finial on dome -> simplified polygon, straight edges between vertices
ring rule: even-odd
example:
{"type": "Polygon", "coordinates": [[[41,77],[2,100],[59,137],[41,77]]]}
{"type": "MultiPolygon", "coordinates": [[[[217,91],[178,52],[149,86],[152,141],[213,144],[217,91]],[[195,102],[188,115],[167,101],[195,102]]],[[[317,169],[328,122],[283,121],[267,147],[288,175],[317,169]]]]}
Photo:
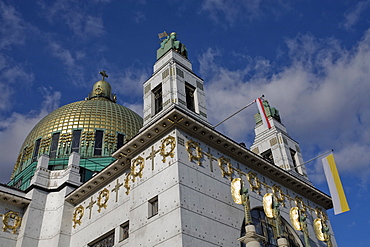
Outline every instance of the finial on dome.
{"type": "Polygon", "coordinates": [[[102,80],[103,82],[105,78],[108,78],[108,75],[107,75],[105,70],[103,70],[98,73],[102,75],[102,80]]]}

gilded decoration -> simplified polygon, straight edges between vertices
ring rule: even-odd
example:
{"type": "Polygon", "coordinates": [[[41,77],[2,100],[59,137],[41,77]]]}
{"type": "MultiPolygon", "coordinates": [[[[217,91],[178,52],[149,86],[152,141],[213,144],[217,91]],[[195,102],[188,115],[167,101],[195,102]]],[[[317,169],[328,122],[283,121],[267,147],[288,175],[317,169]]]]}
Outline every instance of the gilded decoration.
{"type": "Polygon", "coordinates": [[[263,197],[263,208],[266,215],[266,217],[271,218],[275,218],[274,211],[273,198],[273,194],[271,193],[266,193],[263,197]]]}
{"type": "Polygon", "coordinates": [[[81,221],[84,214],[84,207],[81,205],[77,207],[74,212],[72,222],[73,220],[74,224],[73,227],[76,228],[77,224],[80,225],[81,225],[81,221]]]}
{"type": "Polygon", "coordinates": [[[130,186],[129,184],[130,178],[130,174],[132,173],[127,173],[125,178],[124,180],[125,184],[124,182],[124,187],[126,188],[126,192],[124,192],[128,195],[130,190],[130,186]]]}
{"type": "Polygon", "coordinates": [[[282,204],[282,206],[285,206],[285,197],[281,189],[281,187],[275,184],[272,188],[272,189],[274,196],[274,200],[275,198],[277,202],[282,204]]]}
{"type": "Polygon", "coordinates": [[[142,172],[144,168],[145,160],[140,156],[134,160],[133,161],[131,166],[131,170],[132,182],[135,182],[137,176],[138,177],[142,178],[142,172]],[[139,168],[137,171],[136,167],[140,167],[139,168]]]}
{"type": "Polygon", "coordinates": [[[5,231],[8,229],[12,230],[12,233],[15,234],[20,226],[22,221],[22,219],[17,212],[10,211],[8,212],[2,216],[2,221],[4,225],[3,227],[3,231],[5,231]]]}
{"type": "Polygon", "coordinates": [[[219,158],[218,161],[219,164],[218,164],[221,170],[222,177],[229,176],[230,178],[230,180],[232,180],[233,168],[231,162],[230,164],[230,159],[226,158],[223,156],[219,158]],[[225,165],[226,167],[227,170],[225,170],[225,165]]]}
{"type": "Polygon", "coordinates": [[[100,191],[97,199],[98,211],[100,213],[102,208],[106,209],[108,200],[109,200],[110,193],[108,189],[105,188],[101,191],[100,191]]]}
{"type": "Polygon", "coordinates": [[[202,150],[198,142],[192,140],[188,140],[186,143],[186,149],[189,155],[189,161],[191,161],[195,160],[199,163],[197,164],[200,165],[202,164],[201,160],[203,156],[202,150]],[[193,150],[195,150],[195,154],[193,154],[193,150]]]}
{"type": "Polygon", "coordinates": [[[316,236],[318,240],[326,242],[328,247],[331,247],[332,245],[331,239],[330,237],[329,228],[326,223],[327,219],[328,219],[326,214],[324,214],[320,208],[316,207],[315,210],[315,212],[318,218],[317,217],[314,221],[314,231],[316,236]]]}
{"type": "Polygon", "coordinates": [[[257,191],[258,194],[261,194],[260,190],[261,186],[260,180],[258,178],[256,174],[257,173],[249,172],[247,175],[250,186],[252,191],[257,191]]]}
{"type": "Polygon", "coordinates": [[[162,162],[166,162],[166,157],[170,156],[172,159],[174,156],[174,152],[176,145],[176,141],[175,137],[171,136],[169,136],[163,140],[162,139],[162,143],[160,151],[160,155],[163,157],[162,162]],[[168,150],[167,146],[170,146],[169,150],[168,150]]]}
{"type": "Polygon", "coordinates": [[[231,194],[233,199],[236,204],[242,204],[242,197],[241,192],[242,186],[242,182],[241,178],[234,178],[231,183],[231,194]]]}
{"type": "Polygon", "coordinates": [[[300,231],[302,230],[299,218],[299,208],[297,207],[292,207],[290,210],[290,220],[295,230],[300,231]]]}

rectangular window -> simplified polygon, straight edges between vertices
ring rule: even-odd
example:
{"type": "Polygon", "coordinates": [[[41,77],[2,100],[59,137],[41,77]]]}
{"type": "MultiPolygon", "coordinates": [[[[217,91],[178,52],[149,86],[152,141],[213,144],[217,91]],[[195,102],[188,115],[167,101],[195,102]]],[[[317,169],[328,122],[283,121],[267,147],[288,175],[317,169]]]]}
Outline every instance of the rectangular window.
{"type": "Polygon", "coordinates": [[[124,136],[125,138],[124,134],[118,133],[117,136],[117,149],[118,149],[123,146],[124,142],[124,136]]]}
{"type": "Polygon", "coordinates": [[[293,167],[294,167],[296,172],[299,173],[298,170],[295,155],[296,157],[296,152],[292,149],[290,149],[291,158],[293,163],[293,167]]]}
{"type": "Polygon", "coordinates": [[[191,85],[189,83],[185,83],[186,102],[187,108],[190,110],[195,112],[195,102],[194,98],[195,92],[195,88],[191,85]]]}
{"type": "Polygon", "coordinates": [[[104,131],[100,130],[96,130],[95,137],[94,152],[94,156],[100,156],[102,155],[102,151],[103,137],[104,131]]]}
{"type": "Polygon", "coordinates": [[[89,244],[87,245],[90,247],[113,247],[114,245],[114,230],[113,230],[109,232],[96,240],[89,244]]]}
{"type": "Polygon", "coordinates": [[[160,84],[151,92],[153,92],[154,100],[154,114],[156,114],[162,110],[163,108],[162,90],[162,85],[160,84]]]}
{"type": "Polygon", "coordinates": [[[148,209],[148,218],[150,218],[158,214],[158,196],[155,196],[155,197],[149,200],[148,203],[149,208],[148,209]]]}
{"type": "Polygon", "coordinates": [[[273,157],[271,149],[268,149],[268,150],[262,153],[261,156],[265,159],[272,163],[274,163],[273,157]]]}
{"type": "Polygon", "coordinates": [[[81,130],[74,130],[73,133],[71,149],[71,153],[74,152],[79,153],[80,141],[81,134],[81,130]]]}
{"type": "Polygon", "coordinates": [[[122,241],[129,238],[129,221],[127,221],[121,225],[120,228],[120,241],[122,241]]]}
{"type": "Polygon", "coordinates": [[[60,135],[59,131],[58,133],[54,133],[52,136],[50,151],[49,155],[50,159],[52,159],[56,158],[57,154],[58,144],[60,135]]]}
{"type": "MultiPolygon", "coordinates": [[[[41,141],[41,137],[39,140],[38,138],[35,142],[35,145],[32,157],[32,161],[36,161],[38,157],[38,154],[41,141]]],[[[22,162],[24,161],[24,157],[22,154],[22,162]]],[[[24,152],[25,154],[25,149],[24,152]]]]}

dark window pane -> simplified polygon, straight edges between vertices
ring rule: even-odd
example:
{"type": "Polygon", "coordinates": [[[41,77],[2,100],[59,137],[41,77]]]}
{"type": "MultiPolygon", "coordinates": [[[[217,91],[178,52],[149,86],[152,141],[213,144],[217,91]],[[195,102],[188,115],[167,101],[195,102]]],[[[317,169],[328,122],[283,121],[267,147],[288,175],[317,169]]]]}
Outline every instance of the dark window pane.
{"type": "Polygon", "coordinates": [[[154,114],[156,114],[163,109],[162,94],[162,87],[160,83],[153,91],[154,99],[154,104],[155,108],[154,110],[154,114]]]}
{"type": "MultiPolygon", "coordinates": [[[[37,139],[35,143],[34,152],[33,151],[32,161],[36,161],[38,157],[39,147],[40,147],[41,139],[37,139]]],[[[22,156],[22,161],[23,163],[23,159],[24,159],[22,156]]]]}
{"type": "Polygon", "coordinates": [[[185,85],[186,96],[186,100],[187,108],[192,111],[195,111],[195,103],[194,99],[195,89],[194,87],[187,83],[185,85]]]}
{"type": "Polygon", "coordinates": [[[81,134],[81,130],[74,130],[73,133],[71,149],[71,152],[74,152],[79,153],[80,141],[81,134]]]}
{"type": "Polygon", "coordinates": [[[51,145],[50,150],[50,155],[49,153],[50,159],[56,158],[57,154],[58,145],[60,134],[61,133],[54,133],[52,137],[51,145]]]}
{"type": "Polygon", "coordinates": [[[123,146],[124,142],[124,135],[119,133],[117,135],[117,149],[123,146]]]}
{"type": "Polygon", "coordinates": [[[94,154],[94,156],[101,156],[102,154],[103,135],[104,131],[100,130],[96,130],[95,137],[94,154]]]}

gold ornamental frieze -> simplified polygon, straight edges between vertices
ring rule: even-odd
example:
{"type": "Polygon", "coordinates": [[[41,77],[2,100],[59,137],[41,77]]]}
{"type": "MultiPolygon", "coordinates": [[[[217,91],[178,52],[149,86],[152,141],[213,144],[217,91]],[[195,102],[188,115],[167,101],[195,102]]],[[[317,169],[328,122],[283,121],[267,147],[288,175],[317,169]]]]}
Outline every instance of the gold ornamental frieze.
{"type": "Polygon", "coordinates": [[[221,173],[222,177],[228,176],[230,179],[231,181],[232,179],[232,175],[234,171],[231,162],[230,164],[230,159],[226,158],[223,156],[219,158],[218,161],[219,164],[218,164],[221,170],[221,173]]]}
{"type": "Polygon", "coordinates": [[[328,219],[327,215],[323,213],[323,212],[320,208],[316,207],[315,212],[318,218],[317,217],[314,221],[314,231],[317,238],[319,240],[327,243],[327,246],[330,247],[332,246],[331,238],[330,237],[329,228],[326,222],[328,219]]]}
{"type": "Polygon", "coordinates": [[[193,161],[193,160],[197,161],[198,165],[200,165],[202,164],[201,160],[203,156],[202,150],[199,143],[195,141],[191,140],[188,140],[186,143],[186,149],[189,155],[189,161],[193,161]],[[192,152],[195,151],[195,154],[192,152]]]}
{"type": "Polygon", "coordinates": [[[142,178],[142,173],[144,168],[145,160],[140,155],[139,157],[132,161],[131,170],[132,183],[133,182],[135,182],[136,178],[137,177],[142,178]],[[138,166],[138,170],[137,168],[138,166]]]}
{"type": "Polygon", "coordinates": [[[81,225],[82,221],[82,217],[84,216],[84,207],[81,205],[77,207],[74,212],[72,220],[74,224],[73,223],[73,228],[76,228],[77,224],[80,225],[81,225]]]}
{"type": "Polygon", "coordinates": [[[110,194],[109,190],[105,188],[101,191],[100,191],[97,199],[97,203],[98,207],[99,207],[97,211],[100,213],[102,208],[106,209],[110,194]]]}
{"type": "Polygon", "coordinates": [[[124,182],[124,186],[126,189],[126,195],[128,195],[130,191],[130,184],[129,186],[130,177],[131,173],[127,173],[125,178],[124,180],[125,184],[124,182]]]}
{"type": "Polygon", "coordinates": [[[285,197],[281,189],[281,187],[275,184],[276,185],[273,185],[272,189],[274,197],[277,202],[282,204],[283,208],[285,205],[285,197]]]}
{"type": "Polygon", "coordinates": [[[252,191],[257,191],[258,194],[261,194],[260,190],[261,186],[261,184],[259,178],[258,178],[256,173],[250,172],[247,174],[249,185],[250,183],[250,187],[252,191]]]}
{"type": "Polygon", "coordinates": [[[174,157],[174,153],[176,145],[176,141],[175,137],[171,136],[169,136],[163,140],[162,141],[160,152],[160,155],[163,157],[162,162],[166,162],[166,157],[168,157],[168,156],[172,158],[174,157]]]}
{"type": "Polygon", "coordinates": [[[2,229],[3,231],[12,230],[11,232],[14,234],[16,234],[18,229],[20,226],[22,221],[22,217],[20,217],[19,213],[11,211],[10,211],[2,215],[2,219],[3,225],[4,225],[2,229]]]}

